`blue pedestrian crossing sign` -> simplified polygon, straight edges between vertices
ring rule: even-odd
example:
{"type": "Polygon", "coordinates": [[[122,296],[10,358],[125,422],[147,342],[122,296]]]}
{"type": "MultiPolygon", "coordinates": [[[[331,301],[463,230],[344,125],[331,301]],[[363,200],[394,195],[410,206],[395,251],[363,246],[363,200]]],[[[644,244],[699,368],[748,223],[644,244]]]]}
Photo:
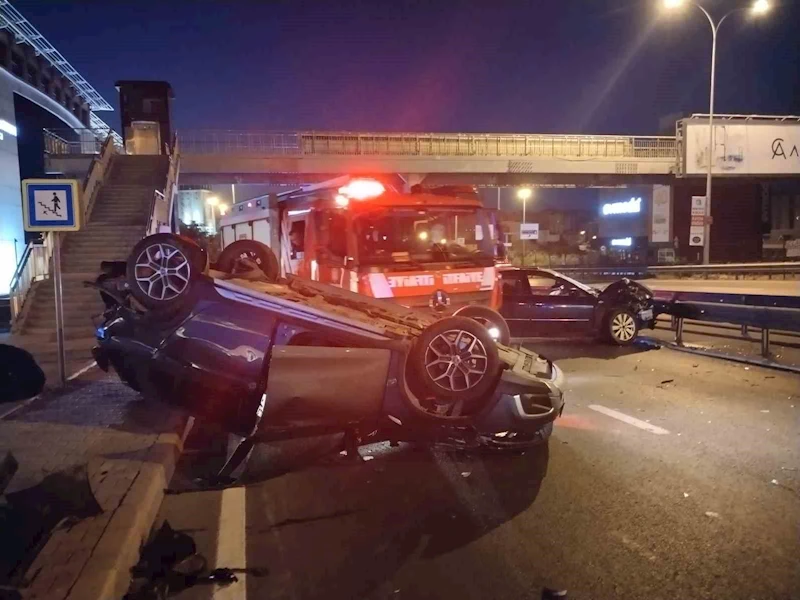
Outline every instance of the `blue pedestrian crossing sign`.
{"type": "Polygon", "coordinates": [[[54,179],[27,179],[22,181],[24,227],[25,231],[75,231],[80,229],[81,223],[81,211],[79,199],[80,186],[78,180],[54,179]]]}

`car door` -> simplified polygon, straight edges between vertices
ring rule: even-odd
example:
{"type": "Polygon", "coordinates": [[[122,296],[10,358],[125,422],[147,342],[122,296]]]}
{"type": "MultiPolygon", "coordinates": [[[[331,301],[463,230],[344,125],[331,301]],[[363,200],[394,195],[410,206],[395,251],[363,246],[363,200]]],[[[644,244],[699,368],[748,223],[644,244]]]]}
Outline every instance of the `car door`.
{"type": "Polygon", "coordinates": [[[513,270],[501,272],[502,296],[502,302],[500,311],[508,324],[512,338],[537,337],[536,328],[537,324],[536,315],[536,308],[533,304],[533,300],[526,271],[513,270]]]}
{"type": "Polygon", "coordinates": [[[595,297],[553,273],[542,271],[530,271],[528,275],[528,281],[531,291],[531,318],[535,320],[532,328],[538,337],[583,337],[591,334],[596,301],[595,297]]]}

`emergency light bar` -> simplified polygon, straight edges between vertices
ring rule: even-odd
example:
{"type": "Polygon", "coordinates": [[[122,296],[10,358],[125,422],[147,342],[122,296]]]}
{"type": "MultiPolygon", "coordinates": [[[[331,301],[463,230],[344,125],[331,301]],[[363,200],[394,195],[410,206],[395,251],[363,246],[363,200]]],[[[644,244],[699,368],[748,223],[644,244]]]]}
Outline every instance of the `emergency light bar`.
{"type": "MultiPolygon", "coordinates": [[[[340,195],[346,198],[354,200],[364,200],[377,197],[385,192],[385,188],[383,184],[376,180],[370,179],[354,179],[344,186],[340,187],[338,191],[340,195]]],[[[342,204],[337,198],[337,203],[342,204]]]]}

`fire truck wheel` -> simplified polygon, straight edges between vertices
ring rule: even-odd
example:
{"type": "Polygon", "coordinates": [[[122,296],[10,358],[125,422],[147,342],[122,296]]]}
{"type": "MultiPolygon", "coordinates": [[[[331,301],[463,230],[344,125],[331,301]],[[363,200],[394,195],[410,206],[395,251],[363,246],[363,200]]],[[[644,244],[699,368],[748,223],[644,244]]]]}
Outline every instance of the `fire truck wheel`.
{"type": "Polygon", "coordinates": [[[241,259],[247,259],[256,263],[269,281],[277,281],[280,274],[280,269],[278,261],[274,253],[267,245],[255,240],[239,240],[231,244],[222,251],[216,266],[221,270],[230,273],[234,271],[237,262],[241,259]]]}
{"type": "Polygon", "coordinates": [[[479,305],[472,305],[461,308],[453,314],[474,319],[485,327],[494,341],[507,346],[510,344],[510,330],[505,320],[500,313],[488,307],[479,305]]]}
{"type": "Polygon", "coordinates": [[[450,400],[460,400],[470,406],[469,411],[479,410],[475,403],[490,399],[492,390],[497,380],[500,364],[497,347],[485,327],[470,318],[455,316],[441,319],[426,328],[417,339],[409,355],[409,376],[415,377],[424,389],[436,398],[450,400]]]}
{"type": "Polygon", "coordinates": [[[131,293],[136,300],[147,309],[163,309],[179,307],[189,294],[193,278],[198,275],[193,247],[176,235],[168,233],[158,233],[140,240],[133,248],[127,262],[126,273],[131,293]]]}

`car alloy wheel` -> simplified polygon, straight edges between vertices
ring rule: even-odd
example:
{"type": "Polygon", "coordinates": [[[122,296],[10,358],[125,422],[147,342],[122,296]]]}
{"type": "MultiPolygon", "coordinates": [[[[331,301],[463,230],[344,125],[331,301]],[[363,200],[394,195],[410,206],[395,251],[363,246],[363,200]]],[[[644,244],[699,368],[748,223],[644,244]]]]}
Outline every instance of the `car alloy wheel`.
{"type": "Polygon", "coordinates": [[[480,383],[486,374],[488,365],[488,355],[483,343],[476,336],[469,332],[461,330],[450,330],[436,336],[428,345],[425,356],[425,368],[432,381],[448,392],[457,392],[471,389],[480,383]]]}
{"type": "Polygon", "coordinates": [[[187,288],[190,282],[191,268],[188,259],[178,247],[165,243],[160,243],[145,247],[136,259],[135,268],[135,278],[137,286],[150,298],[160,301],[167,301],[181,295],[187,288]]]}
{"type": "Polygon", "coordinates": [[[611,324],[611,332],[615,339],[616,340],[622,342],[629,342],[636,336],[636,324],[633,317],[628,312],[619,312],[612,317],[611,324]]]}

